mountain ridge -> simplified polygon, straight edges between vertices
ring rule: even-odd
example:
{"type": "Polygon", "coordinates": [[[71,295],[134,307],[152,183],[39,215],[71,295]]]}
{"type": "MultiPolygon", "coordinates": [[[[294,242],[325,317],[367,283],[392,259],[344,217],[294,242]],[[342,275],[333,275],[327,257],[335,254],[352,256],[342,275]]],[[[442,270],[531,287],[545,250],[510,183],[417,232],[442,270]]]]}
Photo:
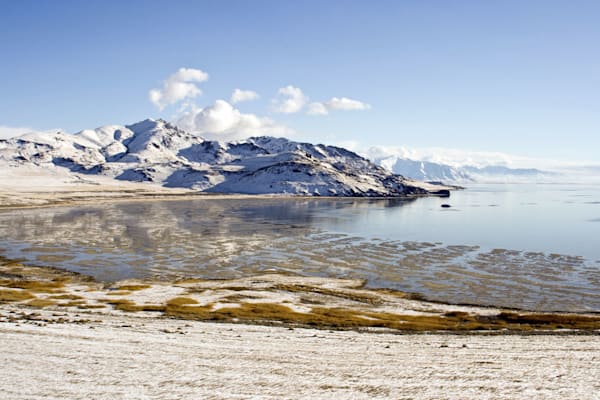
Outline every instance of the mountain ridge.
{"type": "Polygon", "coordinates": [[[285,194],[323,196],[387,197],[434,194],[445,189],[412,181],[388,171],[355,153],[340,147],[297,142],[288,139],[259,136],[232,142],[211,141],[185,131],[163,120],[147,119],[130,125],[108,125],[71,134],[60,132],[27,134],[0,142],[0,162],[13,167],[32,165],[48,169],[56,168],[75,175],[101,175],[124,181],[151,182],[167,187],[188,188],[203,192],[257,194],[285,194]]]}
{"type": "Polygon", "coordinates": [[[461,166],[456,166],[422,160],[417,160],[396,156],[375,158],[374,162],[390,171],[412,179],[426,181],[439,181],[455,183],[503,182],[534,181],[551,179],[556,177],[557,173],[542,170],[534,168],[511,168],[499,165],[490,165],[482,167],[478,167],[469,165],[461,166]]]}

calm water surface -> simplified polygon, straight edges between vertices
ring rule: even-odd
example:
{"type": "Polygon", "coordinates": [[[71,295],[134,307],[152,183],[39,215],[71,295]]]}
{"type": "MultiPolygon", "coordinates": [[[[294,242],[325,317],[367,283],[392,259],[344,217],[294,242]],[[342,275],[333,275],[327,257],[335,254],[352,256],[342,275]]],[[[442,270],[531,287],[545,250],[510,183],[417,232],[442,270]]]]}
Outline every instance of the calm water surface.
{"type": "Polygon", "coordinates": [[[450,199],[428,198],[412,200],[326,199],[212,199],[118,203],[102,205],[7,211],[0,213],[0,249],[5,256],[82,272],[107,281],[133,277],[168,279],[175,277],[230,278],[270,271],[285,271],[309,275],[365,278],[369,286],[393,288],[422,294],[428,298],[441,301],[502,306],[541,310],[600,311],[600,187],[580,185],[474,185],[463,191],[454,192],[450,199]],[[442,203],[450,204],[451,208],[441,208],[442,203]]]}

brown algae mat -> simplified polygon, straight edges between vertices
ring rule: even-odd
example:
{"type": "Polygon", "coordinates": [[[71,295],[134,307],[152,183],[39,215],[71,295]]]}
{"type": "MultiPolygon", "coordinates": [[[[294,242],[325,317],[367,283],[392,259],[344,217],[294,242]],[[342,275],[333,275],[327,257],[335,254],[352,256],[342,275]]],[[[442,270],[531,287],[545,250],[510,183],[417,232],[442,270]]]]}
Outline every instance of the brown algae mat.
{"type": "Polygon", "coordinates": [[[379,289],[364,289],[364,281],[352,279],[338,279],[277,274],[271,274],[228,280],[207,280],[185,279],[169,282],[130,280],[107,284],[99,283],[86,276],[49,267],[25,265],[21,262],[0,257],[0,304],[10,304],[25,309],[43,308],[57,311],[71,309],[93,313],[143,313],[153,316],[192,320],[310,327],[328,329],[384,330],[402,332],[428,332],[437,331],[460,332],[547,332],[576,331],[587,332],[600,331],[600,316],[596,314],[542,313],[483,307],[440,304],[421,300],[416,296],[398,291],[379,289]]]}

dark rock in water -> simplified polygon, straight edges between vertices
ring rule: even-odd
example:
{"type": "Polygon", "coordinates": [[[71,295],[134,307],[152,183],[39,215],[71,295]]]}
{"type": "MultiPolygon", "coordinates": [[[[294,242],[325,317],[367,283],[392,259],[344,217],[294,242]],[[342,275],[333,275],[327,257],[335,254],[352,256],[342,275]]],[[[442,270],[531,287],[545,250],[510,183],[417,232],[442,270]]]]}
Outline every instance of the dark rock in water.
{"type": "Polygon", "coordinates": [[[441,197],[450,197],[450,191],[446,189],[439,189],[441,190],[433,191],[432,194],[441,197]]]}
{"type": "Polygon", "coordinates": [[[441,207],[444,208],[449,208],[452,206],[449,204],[442,204],[441,207]]]}

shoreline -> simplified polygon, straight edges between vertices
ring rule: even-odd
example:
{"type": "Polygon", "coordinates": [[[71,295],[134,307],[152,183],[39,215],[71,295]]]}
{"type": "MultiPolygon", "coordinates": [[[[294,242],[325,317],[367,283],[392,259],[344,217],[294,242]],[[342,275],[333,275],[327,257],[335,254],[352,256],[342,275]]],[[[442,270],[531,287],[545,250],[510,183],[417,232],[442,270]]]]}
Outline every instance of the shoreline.
{"type": "MultiPolygon", "coordinates": [[[[477,399],[487,397],[501,400],[548,398],[597,400],[600,387],[600,316],[596,314],[528,313],[515,310],[426,302],[406,293],[382,289],[366,289],[361,280],[305,277],[278,273],[230,280],[184,280],[165,282],[130,280],[103,284],[83,275],[51,267],[33,267],[0,257],[0,349],[4,371],[0,376],[0,395],[17,400],[36,398],[103,399],[257,398],[268,399],[291,398],[415,399],[450,398],[477,399]],[[461,329],[481,323],[496,324],[495,329],[461,329]],[[586,329],[564,329],[567,322],[590,324],[586,329]],[[412,324],[411,329],[400,329],[399,323],[412,324]]],[[[101,201],[136,201],[134,192],[131,198],[107,198],[101,201]]]]}
{"type": "Polygon", "coordinates": [[[314,277],[276,273],[268,273],[240,278],[212,280],[183,278],[170,281],[159,281],[132,279],[108,283],[97,282],[93,278],[57,268],[25,265],[18,261],[0,257],[0,303],[27,309],[46,309],[52,311],[87,311],[98,315],[111,314],[148,314],[153,317],[186,320],[228,322],[310,328],[367,331],[377,329],[389,332],[515,332],[519,333],[556,331],[600,333],[600,315],[596,313],[537,312],[482,306],[457,305],[426,301],[416,295],[388,289],[366,289],[364,280],[314,277]]]}
{"type": "MultiPolygon", "coordinates": [[[[188,279],[188,285],[175,281],[142,281],[138,279],[111,283],[95,282],[89,277],[69,272],[60,268],[27,266],[0,256],[0,289],[13,284],[13,289],[27,291],[28,288],[2,278],[2,269],[18,267],[20,279],[27,281],[45,281],[58,279],[61,286],[55,290],[89,304],[90,308],[102,308],[106,306],[126,311],[143,311],[144,307],[171,317],[175,315],[189,319],[255,322],[259,320],[270,323],[277,321],[291,324],[340,329],[378,326],[392,330],[413,331],[441,330],[456,331],[510,331],[522,332],[540,329],[581,329],[589,331],[600,330],[600,310],[591,312],[531,311],[516,308],[460,303],[451,303],[426,299],[422,295],[391,290],[365,287],[365,282],[354,279],[320,278],[282,273],[274,273],[227,280],[200,280],[188,279]],[[200,290],[218,292],[224,286],[233,286],[237,289],[208,299],[191,294],[199,290],[193,286],[205,286],[200,290]],[[120,285],[142,287],[146,297],[138,305],[137,290],[120,292],[110,289],[120,285]],[[152,298],[152,292],[168,289],[179,296],[152,298]],[[81,296],[81,288],[76,285],[88,285],[86,292],[96,291],[96,297],[81,296]],[[401,314],[407,312],[423,316],[425,321],[414,321],[401,314]],[[243,292],[235,302],[230,299],[238,290],[243,292]],[[576,321],[564,321],[564,316],[585,319],[576,321]],[[262,286],[252,284],[252,280],[263,281],[262,286]],[[174,299],[180,302],[177,306],[170,304],[174,299]],[[316,291],[322,297],[313,298],[316,291]],[[563,321],[557,321],[553,316],[561,317],[563,321]],[[224,314],[220,308],[227,308],[224,314]]],[[[115,183],[111,186],[78,183],[54,188],[38,187],[38,191],[24,190],[23,186],[14,192],[8,192],[0,185],[0,210],[55,207],[117,202],[198,199],[298,199],[373,200],[367,197],[354,198],[271,195],[207,194],[184,189],[174,189],[141,183],[115,183]],[[32,204],[29,198],[20,195],[33,194],[44,204],[32,204]],[[21,198],[23,204],[6,205],[7,199],[21,198]]],[[[52,290],[46,288],[47,292],[28,292],[25,299],[49,306],[68,304],[51,298],[52,290]]],[[[71,304],[83,309],[83,304],[71,304]]]]}
{"type": "Polygon", "coordinates": [[[423,182],[409,181],[415,184],[419,184],[425,189],[433,193],[390,197],[372,197],[364,196],[350,197],[314,196],[287,194],[237,194],[201,192],[192,189],[164,187],[155,183],[141,182],[119,181],[108,177],[96,176],[92,179],[88,176],[75,174],[67,177],[56,176],[37,169],[31,170],[10,169],[0,170],[0,211],[7,210],[49,207],[75,206],[101,202],[173,200],[200,199],[320,199],[356,200],[391,199],[406,200],[432,196],[441,196],[433,192],[441,190],[460,190],[465,188],[451,185],[434,185],[423,182]]]}
{"type": "Polygon", "coordinates": [[[123,202],[166,201],[191,200],[257,200],[272,199],[291,200],[295,199],[314,200],[364,201],[375,200],[412,200],[427,197],[441,197],[436,194],[413,195],[387,197],[365,196],[315,196],[288,194],[254,194],[232,193],[210,193],[191,190],[173,189],[173,192],[158,190],[135,190],[128,189],[117,191],[101,191],[100,194],[87,191],[66,191],[49,194],[45,192],[20,192],[19,195],[28,195],[40,202],[41,204],[19,203],[13,198],[6,196],[6,192],[0,192],[0,211],[54,207],[65,207],[96,204],[123,202]],[[1,198],[2,194],[6,198],[1,198]]]}

